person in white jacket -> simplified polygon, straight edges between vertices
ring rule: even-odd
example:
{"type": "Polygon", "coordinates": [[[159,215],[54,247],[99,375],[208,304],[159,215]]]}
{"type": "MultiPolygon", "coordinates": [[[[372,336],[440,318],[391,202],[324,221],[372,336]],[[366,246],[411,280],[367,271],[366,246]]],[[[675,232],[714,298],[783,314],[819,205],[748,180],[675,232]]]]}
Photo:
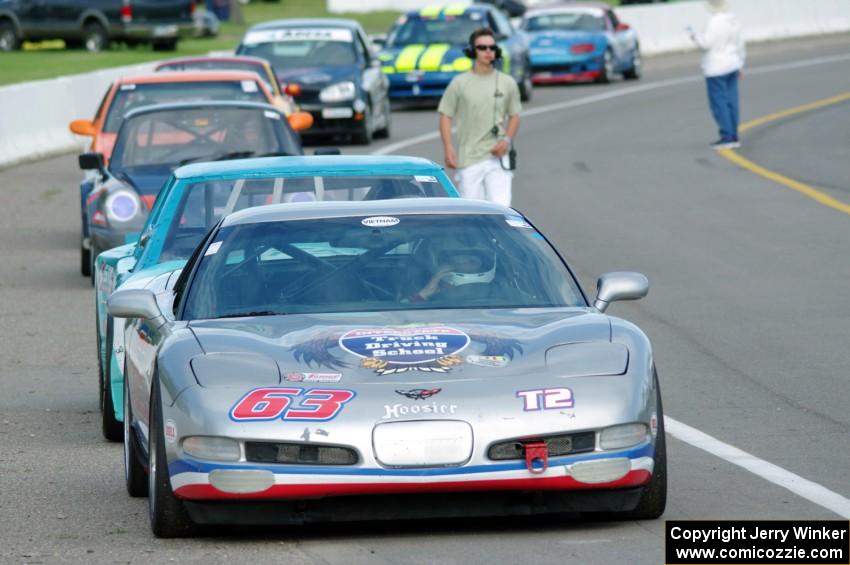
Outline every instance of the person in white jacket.
{"type": "Polygon", "coordinates": [[[712,14],[703,33],[699,34],[688,28],[692,39],[703,52],[702,69],[706,80],[710,110],[718,126],[720,137],[712,146],[717,149],[740,147],[740,143],[738,138],[739,106],[738,81],[745,61],[745,45],[743,40],[741,26],[737,18],[728,8],[726,0],[707,0],[707,7],[712,14]]]}

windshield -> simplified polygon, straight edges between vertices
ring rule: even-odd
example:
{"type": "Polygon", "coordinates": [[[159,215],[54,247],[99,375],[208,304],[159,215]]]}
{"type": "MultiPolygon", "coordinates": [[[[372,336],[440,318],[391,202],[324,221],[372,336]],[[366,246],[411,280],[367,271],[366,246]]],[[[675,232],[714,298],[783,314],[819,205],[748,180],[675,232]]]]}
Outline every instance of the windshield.
{"type": "Polygon", "coordinates": [[[435,43],[466,44],[472,32],[484,25],[481,20],[467,17],[424,18],[414,16],[405,18],[390,31],[387,41],[388,47],[395,47],[413,44],[431,44],[435,43]]]}
{"type": "Polygon", "coordinates": [[[271,102],[255,80],[243,81],[208,81],[138,84],[125,84],[120,86],[113,99],[103,127],[104,132],[117,132],[126,113],[135,108],[164,103],[218,100],[259,102],[266,103],[271,102]]]}
{"type": "Polygon", "coordinates": [[[585,306],[584,300],[568,270],[544,239],[519,216],[477,215],[441,215],[367,216],[253,223],[223,228],[205,250],[186,297],[183,319],[194,319],[273,314],[320,313],[425,309],[532,308],[585,306]]]}
{"type": "Polygon", "coordinates": [[[602,12],[593,12],[577,11],[575,12],[567,12],[555,13],[530,17],[523,22],[523,29],[530,32],[547,31],[601,31],[605,30],[605,23],[602,12]]]}
{"type": "Polygon", "coordinates": [[[296,29],[274,30],[249,32],[238,49],[238,54],[260,57],[269,61],[276,70],[280,70],[332,66],[346,66],[356,64],[357,60],[354,44],[354,34],[348,29],[296,29]]]}
{"type": "Polygon", "coordinates": [[[231,60],[227,60],[203,60],[166,63],[156,68],[157,72],[169,71],[212,70],[231,70],[251,72],[255,72],[270,91],[276,90],[271,83],[269,74],[263,66],[254,61],[249,61],[231,60]]]}
{"type": "MultiPolygon", "coordinates": [[[[249,207],[291,202],[375,200],[416,197],[448,197],[447,191],[434,176],[413,175],[313,176],[286,177],[247,178],[199,182],[187,186],[181,200],[170,219],[170,224],[158,255],[158,263],[172,260],[187,259],[206,233],[225,215],[249,207]]],[[[152,241],[149,249],[156,249],[157,243],[152,241]]]]}
{"type": "Polygon", "coordinates": [[[207,108],[182,108],[144,113],[126,120],[119,133],[110,164],[110,170],[117,175],[128,174],[135,168],[173,168],[186,163],[209,160],[217,160],[273,154],[301,154],[302,150],[297,137],[288,126],[284,117],[279,112],[268,109],[218,106],[207,108]]]}

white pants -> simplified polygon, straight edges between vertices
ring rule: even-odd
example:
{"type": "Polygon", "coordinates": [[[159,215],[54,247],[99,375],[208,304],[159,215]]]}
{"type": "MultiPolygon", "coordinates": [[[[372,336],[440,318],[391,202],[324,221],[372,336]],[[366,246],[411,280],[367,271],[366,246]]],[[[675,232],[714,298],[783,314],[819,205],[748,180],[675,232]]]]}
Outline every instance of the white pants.
{"type": "Polygon", "coordinates": [[[508,207],[511,205],[512,178],[513,173],[502,168],[499,160],[495,157],[457,170],[456,180],[462,198],[486,200],[508,207]]]}

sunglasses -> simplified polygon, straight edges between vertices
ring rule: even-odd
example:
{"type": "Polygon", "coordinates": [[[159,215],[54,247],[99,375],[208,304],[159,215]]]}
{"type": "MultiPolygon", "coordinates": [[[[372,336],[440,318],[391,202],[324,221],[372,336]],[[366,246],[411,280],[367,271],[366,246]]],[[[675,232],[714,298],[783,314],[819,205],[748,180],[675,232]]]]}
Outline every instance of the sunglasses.
{"type": "Polygon", "coordinates": [[[495,45],[475,45],[475,49],[478,51],[484,51],[488,50],[496,52],[497,46],[495,45]]]}

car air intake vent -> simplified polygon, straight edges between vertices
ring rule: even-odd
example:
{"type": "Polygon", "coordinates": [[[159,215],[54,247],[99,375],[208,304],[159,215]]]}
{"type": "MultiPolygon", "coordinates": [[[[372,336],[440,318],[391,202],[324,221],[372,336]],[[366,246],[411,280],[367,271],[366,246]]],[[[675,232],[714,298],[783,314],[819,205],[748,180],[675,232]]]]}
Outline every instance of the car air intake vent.
{"type": "Polygon", "coordinates": [[[541,438],[527,438],[495,443],[488,449],[488,457],[493,460],[523,459],[525,455],[524,443],[535,441],[542,441],[546,443],[548,456],[552,457],[593,451],[595,447],[595,431],[552,436],[541,438]]]}
{"type": "Polygon", "coordinates": [[[352,465],[357,463],[359,458],[356,451],[348,447],[302,443],[246,442],[245,446],[246,458],[248,462],[265,463],[319,465],[352,465]]]}

